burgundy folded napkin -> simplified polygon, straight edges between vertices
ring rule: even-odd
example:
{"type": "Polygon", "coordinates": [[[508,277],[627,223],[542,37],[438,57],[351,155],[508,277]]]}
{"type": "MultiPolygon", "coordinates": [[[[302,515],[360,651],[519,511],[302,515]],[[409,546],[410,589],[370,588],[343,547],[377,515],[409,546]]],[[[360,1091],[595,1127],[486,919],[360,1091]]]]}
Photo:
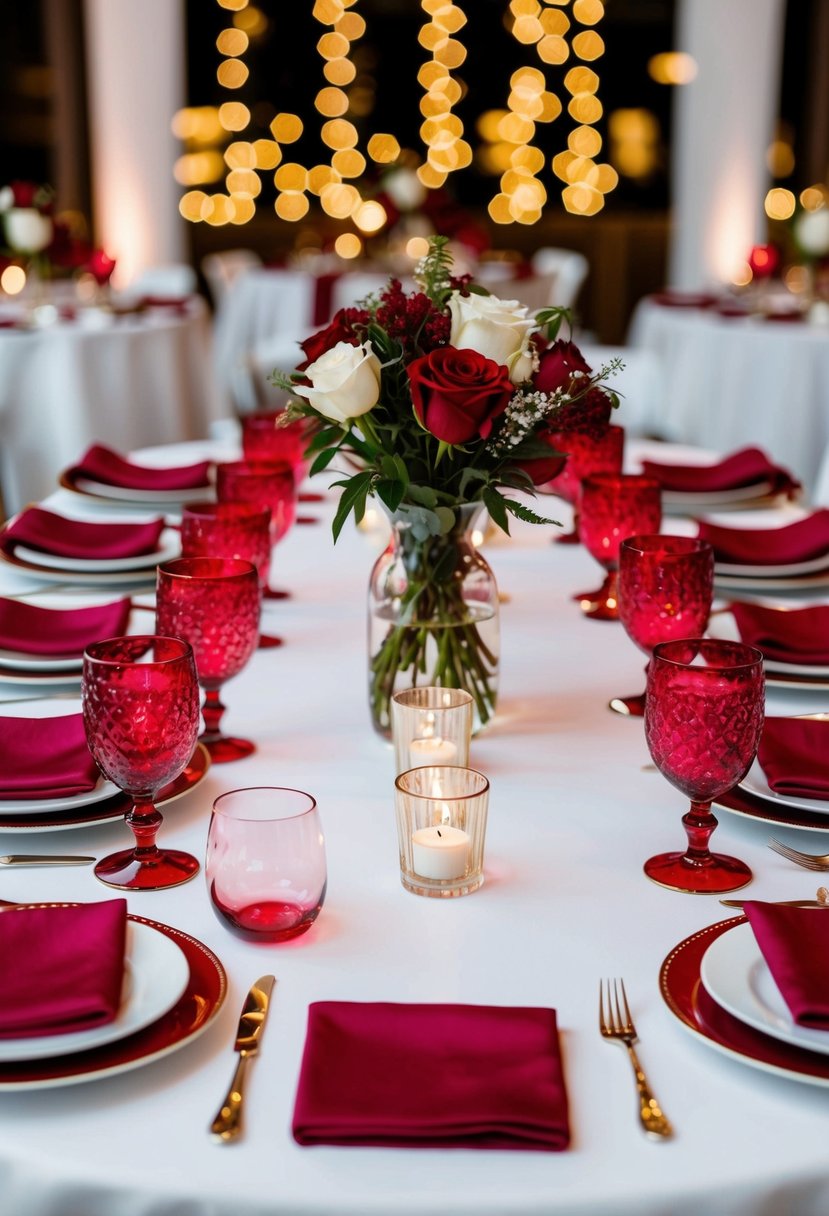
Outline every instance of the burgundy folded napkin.
{"type": "Polygon", "coordinates": [[[62,657],[81,656],[86,646],[96,641],[122,635],[126,628],[131,609],[130,601],[124,598],[108,604],[65,610],[49,609],[17,600],[0,598],[0,648],[16,651],[24,654],[62,657]]]}
{"type": "Polygon", "coordinates": [[[38,507],[30,507],[25,510],[10,524],[0,532],[0,549],[10,555],[18,544],[52,555],[72,558],[101,560],[122,558],[155,553],[165,524],[161,518],[144,524],[99,523],[70,519],[38,507]]]}
{"type": "Polygon", "coordinates": [[[829,721],[802,718],[767,717],[758,749],[758,760],[770,787],[775,793],[818,799],[829,799],[829,721]]]}
{"type": "Polygon", "coordinates": [[[568,1111],[554,1009],[453,1005],[425,1005],[328,1001],[312,1003],[293,1119],[293,1136],[300,1144],[367,1145],[394,1147],[447,1147],[560,1150],[569,1144],[568,1111]]]}
{"type": "Polygon", "coordinates": [[[117,899],[65,907],[24,907],[4,911],[0,917],[0,1039],[30,1038],[85,1030],[111,1023],[119,1010],[123,977],[126,924],[126,900],[117,899]]]}
{"type": "Polygon", "coordinates": [[[87,745],[81,714],[47,718],[0,717],[0,755],[4,758],[0,770],[0,798],[8,800],[69,797],[90,792],[98,782],[100,773],[87,745]]]}
{"type": "Polygon", "coordinates": [[[204,461],[190,465],[166,468],[152,468],[133,463],[105,445],[95,444],[88,449],[74,466],[67,470],[67,476],[71,478],[82,477],[108,485],[121,488],[151,491],[181,490],[208,486],[210,462],[204,461]]]}
{"type": "Polygon", "coordinates": [[[744,908],[766,963],[796,1023],[814,1029],[829,1030],[829,968],[825,965],[829,952],[829,913],[822,909],[789,907],[756,901],[746,901],[744,908]]]}
{"type": "Polygon", "coordinates": [[[761,449],[749,447],[735,452],[713,465],[696,466],[665,464],[653,461],[642,461],[643,473],[657,479],[664,490],[685,493],[712,493],[736,489],[763,482],[770,482],[774,492],[781,492],[796,487],[797,483],[786,470],[772,463],[761,449]]]}
{"type": "Polygon", "coordinates": [[[788,663],[829,665],[829,606],[818,606],[787,610],[745,603],[734,603],[729,608],[735,619],[742,643],[760,648],[766,658],[788,663]]]}
{"type": "Polygon", "coordinates": [[[738,565],[742,564],[760,566],[797,563],[825,556],[829,559],[829,510],[823,509],[792,524],[779,528],[762,530],[729,528],[703,522],[699,524],[698,535],[712,544],[716,561],[738,565]]]}

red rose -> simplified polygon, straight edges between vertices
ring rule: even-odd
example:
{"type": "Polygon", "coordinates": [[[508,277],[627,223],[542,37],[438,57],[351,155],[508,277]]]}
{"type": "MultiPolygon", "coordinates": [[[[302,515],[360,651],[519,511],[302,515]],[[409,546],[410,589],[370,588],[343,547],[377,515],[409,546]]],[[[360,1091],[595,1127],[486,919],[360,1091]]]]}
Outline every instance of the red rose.
{"type": "Polygon", "coordinates": [[[567,389],[574,372],[591,373],[591,369],[574,343],[559,340],[541,354],[538,371],[533,378],[533,385],[536,390],[551,394],[560,389],[567,389]]]}
{"type": "Polygon", "coordinates": [[[339,310],[326,328],[304,340],[300,345],[306,357],[303,363],[299,365],[298,370],[303,370],[340,342],[347,342],[354,345],[360,345],[363,340],[354,328],[356,324],[367,325],[370,320],[369,314],[362,309],[349,308],[339,310]]]}
{"type": "Polygon", "coordinates": [[[12,181],[11,188],[14,200],[14,206],[18,208],[31,208],[35,206],[35,198],[38,192],[39,188],[35,183],[24,181],[12,181]]]}
{"type": "Polygon", "coordinates": [[[557,446],[548,436],[542,433],[536,437],[551,447],[551,455],[547,457],[542,457],[516,462],[516,466],[525,472],[530,478],[535,486],[544,485],[558,476],[562,471],[568,458],[568,454],[558,452],[557,446]]]}
{"type": "Polygon", "coordinates": [[[407,368],[415,411],[422,424],[438,439],[449,444],[463,443],[477,435],[485,439],[490,433],[494,418],[504,411],[514,391],[507,368],[471,350],[461,350],[448,346],[439,348],[413,361],[407,368]]]}

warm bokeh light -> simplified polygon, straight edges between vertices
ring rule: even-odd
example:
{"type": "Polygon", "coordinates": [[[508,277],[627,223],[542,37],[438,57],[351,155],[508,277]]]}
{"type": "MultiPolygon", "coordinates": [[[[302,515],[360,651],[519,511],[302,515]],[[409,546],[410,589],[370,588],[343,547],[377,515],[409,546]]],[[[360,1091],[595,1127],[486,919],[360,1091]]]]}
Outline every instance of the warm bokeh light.
{"type": "Polygon", "coordinates": [[[352,82],[356,75],[356,67],[348,58],[336,58],[325,63],[323,70],[324,76],[332,85],[343,86],[352,82]]]}
{"type": "Polygon", "coordinates": [[[184,154],[178,158],[174,166],[174,178],[182,185],[194,185],[217,181],[225,171],[225,163],[222,155],[218,150],[184,154]]]}
{"type": "Polygon", "coordinates": [[[239,56],[245,53],[249,45],[249,37],[243,30],[232,28],[221,31],[217,38],[216,43],[218,51],[224,56],[239,56]]]}
{"type": "Polygon", "coordinates": [[[233,141],[224,151],[224,160],[230,169],[251,169],[256,167],[257,162],[256,151],[252,143],[245,141],[233,141]]]}
{"type": "Polygon", "coordinates": [[[388,217],[384,207],[377,200],[369,200],[360,204],[354,212],[352,217],[355,224],[361,231],[370,234],[378,231],[386,224],[388,217]]]}
{"type": "Polygon", "coordinates": [[[334,86],[329,86],[320,90],[315,99],[315,108],[326,117],[339,117],[347,112],[349,103],[348,98],[344,91],[334,86]]]}
{"type": "Polygon", "coordinates": [[[362,242],[356,234],[352,233],[341,233],[336,239],[334,243],[334,249],[338,256],[345,259],[353,259],[359,257],[362,252],[363,247],[362,242]]]}
{"type": "Polygon", "coordinates": [[[634,180],[647,178],[656,169],[659,152],[659,126],[657,118],[651,111],[640,108],[627,108],[614,111],[609,115],[610,159],[621,174],[634,180]]]}
{"type": "Polygon", "coordinates": [[[595,215],[604,205],[604,197],[600,191],[594,187],[583,182],[578,182],[571,185],[566,186],[562,192],[562,198],[566,210],[572,214],[587,216],[595,215]]]}
{"type": "Polygon", "coordinates": [[[10,265],[5,268],[0,276],[0,289],[10,295],[15,295],[20,293],[25,286],[27,277],[23,268],[16,265],[10,265]]]}
{"type": "Polygon", "coordinates": [[[233,11],[239,11],[245,8],[248,4],[248,0],[217,0],[217,2],[221,8],[233,11]]]}
{"type": "Polygon", "coordinates": [[[251,169],[234,169],[225,177],[225,184],[235,203],[237,198],[255,199],[260,193],[263,186],[257,174],[251,169]]]}
{"type": "Polygon", "coordinates": [[[571,151],[580,156],[591,157],[597,155],[602,146],[602,137],[593,127],[581,125],[573,129],[568,136],[568,147],[571,151]]]}
{"type": "Polygon", "coordinates": [[[746,262],[739,265],[733,273],[731,277],[732,284],[737,287],[744,287],[749,285],[754,277],[750,265],[746,262]]]}
{"type": "Polygon", "coordinates": [[[229,197],[223,194],[218,193],[206,197],[202,207],[201,218],[212,226],[222,226],[230,222],[235,216],[235,205],[229,197]]]}
{"type": "Polygon", "coordinates": [[[319,195],[322,208],[331,218],[345,219],[349,217],[354,209],[361,201],[359,192],[354,186],[344,183],[330,183],[322,188],[319,195]]]}
{"type": "Polygon", "coordinates": [[[301,137],[303,130],[303,124],[298,115],[291,113],[279,112],[270,124],[270,129],[276,141],[280,143],[290,143],[295,142],[301,137]]]}
{"type": "Polygon", "coordinates": [[[308,171],[307,189],[318,196],[322,191],[324,187],[330,184],[338,184],[341,180],[341,175],[329,165],[316,165],[308,171]]]}
{"type": "Polygon", "coordinates": [[[698,71],[698,66],[695,59],[689,53],[672,51],[662,53],[652,56],[648,63],[648,73],[655,82],[665,85],[686,85],[696,78],[698,71]]]}
{"type": "Polygon", "coordinates": [[[578,22],[584,25],[595,25],[604,15],[604,5],[601,0],[574,0],[573,9],[573,15],[578,22]]]}
{"type": "Polygon", "coordinates": [[[818,210],[829,203],[829,191],[821,184],[817,184],[806,188],[800,193],[799,200],[802,207],[807,211],[814,211],[818,210]]]}
{"type": "Polygon", "coordinates": [[[350,122],[344,119],[332,119],[323,124],[320,135],[324,143],[333,149],[343,149],[357,146],[359,136],[356,127],[350,122]]]}
{"type": "Polygon", "coordinates": [[[220,121],[218,108],[210,106],[190,107],[180,110],[174,115],[171,125],[172,132],[179,139],[195,145],[210,145],[221,141],[225,136],[225,130],[220,121]]]}
{"type": "Polygon", "coordinates": [[[303,193],[295,192],[285,192],[278,195],[275,201],[274,206],[276,213],[280,218],[289,222],[295,222],[303,218],[309,210],[309,201],[303,193]]]}
{"type": "Polygon", "coordinates": [[[391,163],[398,159],[401,150],[397,139],[391,134],[378,133],[371,136],[368,142],[367,151],[372,160],[378,163],[391,163]]]}
{"type": "Polygon", "coordinates": [[[250,39],[258,38],[268,29],[268,19],[260,9],[251,5],[242,11],[235,14],[233,20],[234,26],[245,31],[250,39]]]}
{"type": "Polygon", "coordinates": [[[446,172],[441,171],[431,164],[427,163],[417,167],[416,174],[420,183],[429,189],[438,189],[443,186],[446,180],[447,176],[446,172]]]}
{"type": "Polygon", "coordinates": [[[277,142],[266,139],[257,139],[251,145],[254,151],[255,163],[253,167],[270,170],[276,168],[282,160],[282,152],[277,142]]]}
{"type": "Polygon", "coordinates": [[[792,266],[784,273],[784,281],[788,290],[795,294],[801,294],[807,291],[811,285],[811,277],[808,269],[804,266],[792,266]]]}
{"type": "Polygon", "coordinates": [[[225,102],[219,108],[219,120],[223,128],[228,131],[241,131],[249,125],[251,115],[247,106],[239,102],[225,102]]]}
{"type": "Polygon", "coordinates": [[[781,188],[772,188],[766,195],[764,205],[766,215],[773,220],[787,220],[794,214],[796,203],[795,195],[789,190],[781,188]]]}
{"type": "Polygon", "coordinates": [[[288,162],[279,166],[274,175],[274,184],[279,191],[303,191],[307,188],[308,174],[304,166],[295,162],[288,162]]]}
{"type": "Polygon", "coordinates": [[[775,139],[769,146],[766,152],[766,163],[772,178],[784,178],[790,176],[795,167],[795,157],[793,147],[786,139],[775,139]]]}
{"type": "Polygon", "coordinates": [[[416,261],[426,256],[429,250],[429,241],[424,237],[412,237],[406,242],[405,251],[407,256],[416,261]]]}
{"type": "Polygon", "coordinates": [[[593,30],[587,30],[579,33],[572,40],[572,47],[576,55],[581,59],[587,61],[593,61],[599,58],[604,54],[605,48],[604,42],[600,35],[593,30]]]}
{"type": "Polygon", "coordinates": [[[242,87],[249,77],[249,68],[239,59],[232,58],[222,61],[217,70],[217,81],[225,88],[234,89],[242,87]]]}
{"type": "Polygon", "coordinates": [[[201,219],[202,207],[208,196],[202,191],[196,190],[186,192],[179,201],[179,211],[183,218],[191,222],[199,222],[201,219]]]}

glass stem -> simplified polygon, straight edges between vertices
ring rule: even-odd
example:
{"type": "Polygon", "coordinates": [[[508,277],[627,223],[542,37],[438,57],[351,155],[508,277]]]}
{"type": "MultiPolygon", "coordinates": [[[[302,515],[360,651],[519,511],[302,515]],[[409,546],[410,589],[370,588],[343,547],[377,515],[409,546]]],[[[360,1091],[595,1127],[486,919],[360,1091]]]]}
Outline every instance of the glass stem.
{"type": "Polygon", "coordinates": [[[150,796],[135,796],[133,807],[125,818],[135,838],[135,857],[137,861],[150,862],[160,855],[155,843],[157,833],[163,818],[160,812],[156,809],[150,796]]]}
{"type": "Polygon", "coordinates": [[[682,819],[688,840],[688,848],[683,858],[687,864],[697,867],[705,866],[711,863],[711,855],[709,849],[709,840],[718,823],[710,808],[710,801],[700,802],[692,800],[690,809],[682,819]]]}
{"type": "Polygon", "coordinates": [[[202,713],[205,725],[205,730],[201,737],[202,742],[214,742],[222,738],[220,727],[220,722],[226,707],[220,700],[218,689],[211,689],[206,691],[205,701],[202,707],[202,713]]]}

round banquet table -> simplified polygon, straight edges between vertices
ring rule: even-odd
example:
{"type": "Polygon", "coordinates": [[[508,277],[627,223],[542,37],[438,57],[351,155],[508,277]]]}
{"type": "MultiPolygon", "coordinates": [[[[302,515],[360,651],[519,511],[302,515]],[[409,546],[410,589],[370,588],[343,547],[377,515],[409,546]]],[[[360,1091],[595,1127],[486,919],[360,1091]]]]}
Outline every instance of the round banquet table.
{"type": "MultiPolygon", "coordinates": [[[[260,946],[235,939],[214,917],[202,877],[172,891],[130,895],[129,910],[186,930],[217,951],[229,974],[230,994],[215,1023],[196,1042],[162,1060],[106,1080],[40,1091],[0,1093],[0,1212],[23,1216],[354,1216],[425,1213],[596,1216],[695,1216],[701,1209],[734,1216],[822,1216],[829,1208],[829,1105],[825,1091],[764,1073],[715,1052],[685,1032],[663,1004],[657,981],[660,963],[681,939],[729,915],[714,898],[674,894],[645,880],[641,864],[652,852],[681,843],[684,798],[650,767],[641,720],[619,718],[606,709],[609,698],[643,686],[643,660],[618,624],[585,621],[570,593],[600,582],[600,570],[580,547],[551,546],[552,528],[515,524],[515,539],[488,543],[486,551],[502,590],[502,695],[496,722],[472,744],[472,761],[492,783],[484,887],[469,897],[445,901],[418,898],[402,889],[398,874],[391,747],[371,732],[365,701],[365,586],[380,534],[347,526],[335,549],[328,530],[334,503],[327,501],[317,526],[297,527],[277,549],[275,579],[295,594],[265,610],[265,628],[285,636],[284,648],[258,652],[250,667],[227,686],[227,728],[257,740],[257,755],[233,765],[214,766],[201,786],[168,810],[161,832],[166,843],[203,854],[211,803],[224,790],[270,783],[307,789],[318,799],[327,841],[330,887],[320,918],[305,936],[285,946],[260,946]],[[571,1149],[562,1153],[299,1147],[290,1136],[290,1125],[309,1002],[322,999],[550,1006],[558,1010],[573,1132],[571,1149]],[[212,1144],[206,1130],[232,1074],[232,1040],[244,995],[254,978],[272,970],[278,980],[272,1012],[250,1077],[245,1136],[231,1147],[212,1144]],[[651,1144],[638,1129],[632,1073],[624,1054],[601,1041],[596,1021],[599,978],[623,975],[641,1037],[641,1060],[677,1135],[671,1143],[651,1144]]],[[[814,896],[817,880],[766,849],[769,828],[723,813],[715,843],[747,860],[756,872],[750,895],[770,899],[814,896]]],[[[13,900],[97,900],[110,895],[85,869],[2,871],[2,897],[13,900]]],[[[118,825],[29,838],[0,833],[2,852],[105,852],[127,840],[126,829],[118,825]]],[[[773,693],[769,708],[814,707],[813,698],[773,693]]],[[[781,837],[810,850],[826,836],[784,830],[781,837]]],[[[175,464],[203,449],[174,447],[156,456],[175,464]]]]}
{"type": "Polygon", "coordinates": [[[111,318],[99,313],[95,324],[67,320],[35,329],[0,328],[0,487],[7,514],[49,493],[59,472],[79,456],[85,445],[95,440],[125,451],[154,442],[171,442],[198,438],[223,411],[211,377],[209,317],[202,301],[196,297],[182,308],[156,307],[139,314],[111,318]]]}
{"type": "Polygon", "coordinates": [[[666,439],[729,451],[751,442],[764,448],[778,462],[794,470],[808,490],[814,490],[825,451],[829,451],[829,330],[826,326],[797,321],[764,320],[758,317],[726,317],[711,309],[659,305],[647,297],[636,307],[628,337],[630,346],[653,353],[661,362],[663,398],[642,422],[645,430],[666,439]]]}

